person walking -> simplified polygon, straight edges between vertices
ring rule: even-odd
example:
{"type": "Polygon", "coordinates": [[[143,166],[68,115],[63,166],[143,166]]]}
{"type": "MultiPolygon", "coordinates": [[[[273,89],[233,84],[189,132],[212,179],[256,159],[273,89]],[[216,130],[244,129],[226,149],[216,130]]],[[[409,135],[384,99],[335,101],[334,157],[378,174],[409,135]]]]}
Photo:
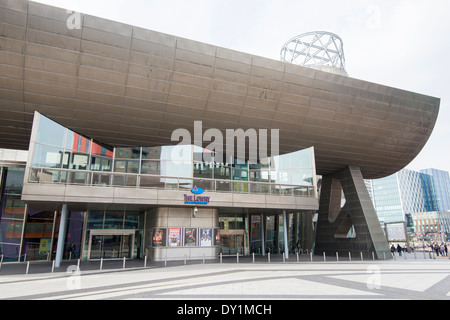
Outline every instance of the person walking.
{"type": "Polygon", "coordinates": [[[398,245],[397,243],[397,250],[400,257],[402,254],[402,248],[399,243],[398,245]]]}

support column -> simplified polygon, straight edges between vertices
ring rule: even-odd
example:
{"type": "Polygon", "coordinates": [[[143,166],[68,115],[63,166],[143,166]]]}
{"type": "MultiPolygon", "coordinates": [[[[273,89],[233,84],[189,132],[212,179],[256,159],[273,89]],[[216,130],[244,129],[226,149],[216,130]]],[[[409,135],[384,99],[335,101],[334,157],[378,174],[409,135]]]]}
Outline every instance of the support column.
{"type": "Polygon", "coordinates": [[[261,244],[262,256],[265,256],[265,218],[264,214],[260,214],[260,218],[261,236],[261,244]]]}
{"type": "Polygon", "coordinates": [[[63,204],[62,206],[60,224],[59,229],[59,233],[57,247],[55,261],[55,267],[60,267],[60,264],[62,260],[64,249],[65,236],[66,232],[67,225],[68,211],[67,204],[63,204]]]}
{"type": "Polygon", "coordinates": [[[329,255],[334,255],[338,252],[343,255],[349,252],[353,255],[359,255],[362,253],[370,256],[373,251],[379,260],[385,254],[390,253],[388,245],[373,205],[368,193],[360,168],[356,166],[349,166],[333,174],[324,176],[322,183],[316,236],[315,253],[320,255],[324,252],[329,255]],[[342,190],[346,201],[341,208],[341,194],[342,190]]]}
{"type": "Polygon", "coordinates": [[[286,210],[283,210],[283,222],[284,240],[284,244],[285,258],[288,259],[289,259],[289,252],[288,233],[288,224],[286,210]]]}

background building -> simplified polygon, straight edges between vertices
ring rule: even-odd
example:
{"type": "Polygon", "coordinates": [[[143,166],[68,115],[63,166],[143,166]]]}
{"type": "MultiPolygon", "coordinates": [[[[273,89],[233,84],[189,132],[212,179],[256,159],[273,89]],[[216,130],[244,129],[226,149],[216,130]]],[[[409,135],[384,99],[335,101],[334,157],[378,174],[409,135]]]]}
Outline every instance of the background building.
{"type": "Polygon", "coordinates": [[[450,209],[449,203],[450,191],[450,181],[448,172],[436,169],[425,169],[418,172],[407,169],[403,169],[396,173],[385,178],[366,181],[372,190],[372,200],[381,224],[402,221],[406,223],[409,233],[417,238],[436,240],[443,239],[447,239],[450,231],[449,225],[450,209]]]}

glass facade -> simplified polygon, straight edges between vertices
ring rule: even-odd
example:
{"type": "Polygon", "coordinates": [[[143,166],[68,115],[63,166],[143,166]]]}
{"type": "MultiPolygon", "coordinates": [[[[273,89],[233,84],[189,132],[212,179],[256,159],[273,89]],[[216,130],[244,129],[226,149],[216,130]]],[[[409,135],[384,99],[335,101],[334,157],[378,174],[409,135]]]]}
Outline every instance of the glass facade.
{"type": "Polygon", "coordinates": [[[383,179],[371,180],[373,200],[379,219],[382,224],[390,222],[403,221],[407,223],[408,230],[411,234],[416,235],[422,240],[426,234],[435,239],[438,234],[447,239],[444,235],[450,233],[450,182],[449,173],[445,171],[434,169],[420,170],[420,172],[404,169],[394,174],[383,179]]]}
{"type": "Polygon", "coordinates": [[[443,211],[450,210],[450,180],[449,173],[446,171],[434,169],[425,169],[421,170],[423,181],[424,186],[426,193],[426,199],[427,211],[443,211]]]}
{"type": "Polygon", "coordinates": [[[221,252],[225,255],[234,255],[237,253],[245,255],[253,254],[282,254],[287,249],[290,254],[309,252],[312,248],[312,242],[310,238],[310,232],[312,232],[312,212],[286,212],[286,221],[284,221],[284,213],[277,211],[259,213],[255,210],[246,210],[242,209],[228,210],[220,210],[219,218],[220,232],[220,240],[221,252]],[[284,241],[285,222],[287,233],[287,246],[284,241]]]}
{"type": "Polygon", "coordinates": [[[182,190],[189,190],[194,186],[210,191],[225,192],[253,193],[307,197],[315,197],[314,148],[309,148],[288,154],[275,156],[255,164],[237,160],[228,164],[224,159],[205,149],[192,145],[141,147],[107,147],[63,127],[42,115],[38,115],[39,120],[28,182],[53,183],[150,188],[158,188],[182,190]]]}
{"type": "Polygon", "coordinates": [[[21,199],[22,188],[25,168],[5,167],[0,167],[1,173],[1,181],[0,179],[1,193],[0,222],[0,255],[3,255],[4,261],[17,261],[19,256],[21,255],[21,242],[25,216],[26,205],[21,199]]]}
{"type": "Polygon", "coordinates": [[[404,216],[402,211],[400,193],[398,186],[397,176],[394,174],[382,179],[372,180],[372,190],[374,199],[374,206],[381,224],[392,222],[404,221],[404,216]]]}

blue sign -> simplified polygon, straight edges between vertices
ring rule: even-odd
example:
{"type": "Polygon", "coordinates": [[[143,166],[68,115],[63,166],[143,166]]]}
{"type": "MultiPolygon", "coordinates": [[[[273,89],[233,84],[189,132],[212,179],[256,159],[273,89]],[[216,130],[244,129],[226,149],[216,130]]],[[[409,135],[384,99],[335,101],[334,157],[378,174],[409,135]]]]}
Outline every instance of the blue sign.
{"type": "Polygon", "coordinates": [[[184,194],[184,203],[187,204],[201,204],[205,205],[209,204],[210,198],[209,196],[197,196],[205,192],[205,190],[196,186],[194,186],[191,190],[191,191],[194,195],[195,196],[184,194]]]}
{"type": "Polygon", "coordinates": [[[199,188],[196,186],[194,186],[191,190],[192,193],[195,194],[200,194],[204,193],[204,189],[200,188],[199,188]]]}

